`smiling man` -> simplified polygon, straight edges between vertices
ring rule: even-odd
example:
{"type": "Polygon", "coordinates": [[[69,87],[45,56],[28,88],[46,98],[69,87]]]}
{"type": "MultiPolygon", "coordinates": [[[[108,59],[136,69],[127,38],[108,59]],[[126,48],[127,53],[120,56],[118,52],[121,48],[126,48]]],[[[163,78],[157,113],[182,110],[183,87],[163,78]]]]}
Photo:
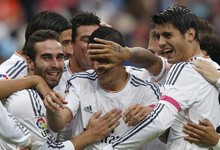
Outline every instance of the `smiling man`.
{"type": "MultiPolygon", "coordinates": [[[[146,143],[164,133],[169,127],[170,129],[168,140],[168,149],[176,150],[177,149],[192,149],[194,150],[209,149],[188,142],[184,140],[184,134],[182,130],[183,125],[190,121],[198,123],[200,119],[208,118],[213,124],[216,127],[220,121],[218,116],[220,112],[218,97],[219,93],[215,87],[207,82],[199,73],[195,71],[190,61],[194,59],[204,59],[210,62],[218,68],[220,67],[209,58],[204,58],[201,51],[198,40],[198,27],[197,16],[184,6],[174,6],[168,8],[160,13],[155,14],[152,19],[155,24],[155,30],[159,41],[159,45],[162,51],[166,52],[167,62],[174,64],[168,73],[165,84],[165,89],[159,101],[150,115],[121,138],[120,138],[106,149],[135,149],[144,143],[146,143]]],[[[158,62],[159,70],[161,70],[161,63],[158,62]]],[[[132,52],[128,51],[128,55],[132,52]]],[[[143,62],[143,59],[139,60],[143,62]]],[[[153,59],[153,55],[151,59],[153,59]]]]}

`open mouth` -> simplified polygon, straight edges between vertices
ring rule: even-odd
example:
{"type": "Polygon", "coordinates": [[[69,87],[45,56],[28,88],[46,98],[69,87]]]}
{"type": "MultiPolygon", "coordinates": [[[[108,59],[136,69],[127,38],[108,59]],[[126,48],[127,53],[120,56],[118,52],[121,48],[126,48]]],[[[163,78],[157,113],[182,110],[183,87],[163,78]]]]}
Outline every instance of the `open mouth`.
{"type": "Polygon", "coordinates": [[[162,53],[159,54],[169,54],[173,52],[173,50],[171,49],[166,49],[160,52],[162,53]]]}
{"type": "Polygon", "coordinates": [[[53,80],[56,80],[60,73],[61,72],[47,72],[48,77],[53,80]]]}

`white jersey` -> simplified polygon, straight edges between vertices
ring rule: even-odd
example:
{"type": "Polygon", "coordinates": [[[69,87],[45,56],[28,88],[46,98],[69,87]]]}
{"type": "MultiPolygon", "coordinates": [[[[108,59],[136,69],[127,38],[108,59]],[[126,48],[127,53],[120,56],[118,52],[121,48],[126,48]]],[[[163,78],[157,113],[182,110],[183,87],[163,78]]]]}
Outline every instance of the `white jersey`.
{"type": "Polygon", "coordinates": [[[220,77],[219,79],[216,84],[217,85],[215,85],[219,92],[220,94],[220,77]]]}
{"type": "MultiPolygon", "coordinates": [[[[39,95],[36,91],[30,89],[26,89],[15,93],[10,96],[5,102],[5,106],[11,114],[13,114],[16,119],[24,126],[28,128],[31,134],[32,149],[34,150],[57,149],[70,150],[74,149],[74,148],[73,144],[69,141],[64,142],[62,143],[60,142],[56,143],[55,140],[54,133],[50,130],[49,130],[47,126],[46,113],[46,109],[44,106],[43,101],[39,95]]],[[[6,147],[1,147],[0,149],[12,149],[7,146],[13,147],[13,145],[10,145],[6,143],[3,145],[6,147]]],[[[15,145],[13,149],[16,149],[15,145]]]]}
{"type": "Polygon", "coordinates": [[[160,72],[157,76],[155,76],[151,74],[151,78],[150,78],[153,83],[158,84],[159,87],[161,92],[163,92],[164,88],[165,80],[166,82],[166,77],[172,65],[167,62],[167,59],[166,59],[162,57],[160,57],[162,62],[162,68],[160,72]]]}
{"type": "MultiPolygon", "coordinates": [[[[20,125],[17,120],[8,113],[6,109],[0,101],[0,139],[5,141],[9,143],[17,145],[18,147],[21,146],[25,147],[29,145],[30,143],[30,136],[29,132],[27,128],[20,125]]],[[[1,146],[1,142],[0,144],[1,146]]]]}
{"type": "MultiPolygon", "coordinates": [[[[86,129],[89,120],[94,112],[101,110],[103,114],[107,113],[109,111],[114,108],[118,108],[123,111],[129,106],[136,103],[143,104],[147,106],[153,105],[157,102],[160,95],[157,87],[153,84],[147,81],[142,80],[133,75],[129,74],[129,76],[126,85],[120,91],[114,92],[113,91],[109,92],[105,90],[99,85],[97,76],[95,70],[87,70],[89,71],[79,73],[75,73],[68,82],[67,88],[68,94],[65,98],[68,102],[66,106],[76,118],[73,118],[77,121],[77,125],[73,131],[75,135],[77,135],[86,129]]],[[[120,121],[120,125],[107,137],[100,142],[90,145],[85,149],[96,149],[100,150],[106,145],[112,142],[120,137],[132,128],[127,126],[121,118],[120,121]]]]}
{"type": "Polygon", "coordinates": [[[12,79],[21,77],[26,76],[28,75],[27,70],[27,63],[25,58],[20,52],[16,51],[12,56],[0,65],[0,79],[12,79]]]}
{"type": "MultiPolygon", "coordinates": [[[[219,116],[220,110],[218,99],[219,94],[216,88],[205,80],[199,73],[195,71],[190,63],[182,62],[172,66],[171,70],[169,71],[165,85],[165,89],[159,101],[151,114],[140,123],[122,137],[112,144],[115,149],[134,149],[143,143],[148,142],[162,134],[164,131],[170,127],[170,131],[168,139],[168,149],[173,150],[208,150],[209,148],[200,147],[194,144],[192,144],[184,140],[184,136],[186,136],[182,131],[183,125],[190,121],[197,123],[200,120],[205,119],[209,119],[216,128],[220,120],[219,116]]],[[[217,64],[208,59],[204,59],[211,62],[216,65],[217,64]]],[[[111,149],[111,145],[109,145],[105,149],[111,149]]]]}
{"type": "Polygon", "coordinates": [[[73,73],[71,71],[69,67],[69,60],[65,60],[64,63],[64,70],[63,72],[60,80],[59,83],[53,90],[57,91],[62,94],[64,94],[66,86],[67,80],[69,80],[73,73]]]}

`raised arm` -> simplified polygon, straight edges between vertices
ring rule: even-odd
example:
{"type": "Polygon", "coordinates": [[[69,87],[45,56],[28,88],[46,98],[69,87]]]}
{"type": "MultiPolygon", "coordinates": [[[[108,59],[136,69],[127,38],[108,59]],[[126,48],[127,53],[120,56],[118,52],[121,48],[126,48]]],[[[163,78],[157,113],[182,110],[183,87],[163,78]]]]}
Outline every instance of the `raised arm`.
{"type": "Polygon", "coordinates": [[[154,75],[158,75],[160,72],[162,68],[162,62],[161,58],[155,55],[149,50],[144,48],[138,47],[129,48],[127,47],[122,47],[116,43],[114,42],[96,38],[95,40],[100,44],[89,44],[89,48],[88,53],[91,60],[96,59],[106,59],[110,62],[106,65],[103,65],[103,67],[108,68],[114,67],[114,66],[119,64],[127,60],[137,67],[142,68],[144,68],[151,72],[154,75]]]}

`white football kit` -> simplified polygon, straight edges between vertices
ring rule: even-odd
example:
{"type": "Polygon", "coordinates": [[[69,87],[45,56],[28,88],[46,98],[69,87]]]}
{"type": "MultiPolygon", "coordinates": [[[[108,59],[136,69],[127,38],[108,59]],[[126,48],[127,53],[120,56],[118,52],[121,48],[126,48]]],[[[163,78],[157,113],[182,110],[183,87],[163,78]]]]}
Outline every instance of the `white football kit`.
{"type": "Polygon", "coordinates": [[[15,118],[11,116],[12,115],[8,113],[6,109],[0,101],[0,139],[12,144],[16,144],[19,148],[19,146],[25,147],[29,145],[30,143],[30,136],[29,132],[27,128],[20,125],[15,118]]]}
{"type": "MultiPolygon", "coordinates": [[[[148,142],[162,134],[164,131],[170,127],[170,130],[168,138],[168,149],[173,150],[208,150],[209,148],[200,147],[192,143],[190,143],[184,140],[184,136],[186,136],[182,131],[183,125],[190,121],[197,123],[200,120],[205,119],[209,119],[216,128],[220,120],[219,116],[220,110],[218,98],[219,94],[216,88],[205,80],[200,74],[193,69],[192,65],[188,62],[181,62],[173,65],[168,74],[165,85],[165,89],[160,99],[151,114],[131,130],[122,137],[117,140],[111,145],[106,146],[103,150],[114,149],[127,149],[131,150],[136,149],[140,145],[148,142]]],[[[206,58],[205,60],[212,62],[216,67],[219,68],[216,63],[206,58]]]]}
{"type": "MultiPolygon", "coordinates": [[[[112,91],[110,92],[105,90],[99,85],[97,76],[95,70],[87,70],[89,71],[79,73],[75,73],[68,82],[67,86],[67,90],[68,94],[65,98],[68,102],[66,106],[71,112],[73,116],[77,123],[77,125],[73,131],[75,135],[77,135],[86,129],[89,120],[94,112],[101,110],[103,114],[107,113],[109,111],[114,108],[118,108],[124,111],[127,107],[137,103],[146,105],[147,106],[153,105],[157,102],[160,95],[157,87],[153,84],[147,81],[142,80],[133,75],[129,74],[127,82],[123,88],[119,91],[112,91]]],[[[107,137],[100,142],[90,145],[85,149],[99,149],[119,138],[124,134],[131,128],[126,125],[122,119],[120,119],[120,125],[107,137]]]]}
{"type": "MultiPolygon", "coordinates": [[[[28,128],[31,134],[32,149],[35,150],[48,150],[52,149],[73,150],[74,148],[73,144],[69,141],[63,142],[55,142],[56,138],[54,135],[56,134],[52,132],[52,131],[48,129],[47,125],[46,114],[46,109],[44,106],[43,101],[39,95],[35,90],[28,89],[20,91],[19,91],[13,94],[9,97],[8,98],[5,103],[5,106],[10,113],[24,126],[28,128]]],[[[6,143],[3,142],[5,141],[0,141],[5,144],[1,144],[2,147],[0,149],[16,149],[16,146],[11,145],[6,143]]]]}
{"type": "Polygon", "coordinates": [[[25,57],[18,51],[16,51],[10,58],[3,62],[0,66],[0,79],[13,79],[21,77],[26,76],[28,75],[27,70],[27,63],[25,57]]]}

